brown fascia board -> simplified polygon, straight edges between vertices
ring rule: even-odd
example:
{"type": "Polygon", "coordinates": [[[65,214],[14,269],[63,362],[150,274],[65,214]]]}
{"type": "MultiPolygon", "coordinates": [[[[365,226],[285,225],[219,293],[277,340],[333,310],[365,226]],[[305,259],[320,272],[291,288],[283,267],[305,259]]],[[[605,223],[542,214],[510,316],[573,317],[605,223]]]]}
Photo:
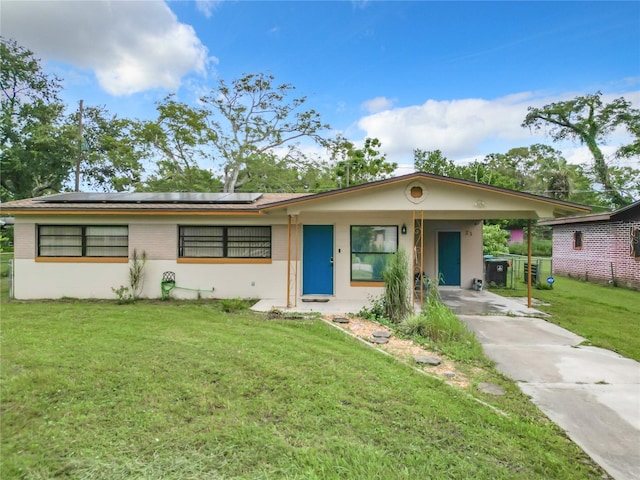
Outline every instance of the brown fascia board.
{"type": "Polygon", "coordinates": [[[551,219],[538,222],[538,225],[545,226],[549,226],[569,224],[590,223],[597,222],[623,220],[629,219],[634,220],[640,219],[640,201],[638,201],[612,212],[607,212],[595,214],[565,217],[556,219],[551,219]]]}
{"type": "Polygon", "coordinates": [[[490,191],[529,199],[569,208],[570,210],[587,212],[592,211],[590,207],[576,203],[568,202],[523,192],[516,191],[456,178],[443,176],[422,172],[415,172],[400,176],[359,185],[329,191],[277,202],[263,206],[262,209],[271,209],[311,201],[325,197],[336,196],[384,185],[402,182],[408,180],[428,179],[441,182],[458,184],[476,189],[490,191]]]}
{"type": "Polygon", "coordinates": [[[607,213],[594,214],[577,216],[566,217],[555,219],[543,220],[536,223],[541,226],[552,226],[568,224],[593,223],[594,222],[609,221],[611,218],[611,212],[607,213]]]}

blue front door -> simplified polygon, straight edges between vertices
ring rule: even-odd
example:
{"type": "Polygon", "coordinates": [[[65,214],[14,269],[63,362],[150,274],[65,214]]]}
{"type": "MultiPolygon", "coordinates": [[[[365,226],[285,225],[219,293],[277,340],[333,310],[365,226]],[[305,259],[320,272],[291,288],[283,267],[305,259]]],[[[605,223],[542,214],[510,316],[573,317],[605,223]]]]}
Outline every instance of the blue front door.
{"type": "Polygon", "coordinates": [[[303,225],[303,257],[302,262],[303,284],[302,293],[306,295],[333,295],[333,258],[334,254],[333,237],[333,225],[303,225]]]}
{"type": "Polygon", "coordinates": [[[461,280],[461,251],[460,232],[438,232],[438,263],[439,285],[456,286],[460,286],[461,280]]]}

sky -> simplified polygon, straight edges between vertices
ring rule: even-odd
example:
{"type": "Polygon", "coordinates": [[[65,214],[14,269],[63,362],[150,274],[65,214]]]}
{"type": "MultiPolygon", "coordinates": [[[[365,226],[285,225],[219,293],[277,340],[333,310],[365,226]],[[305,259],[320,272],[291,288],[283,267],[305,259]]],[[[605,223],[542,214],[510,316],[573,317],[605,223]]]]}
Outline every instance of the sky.
{"type": "MultiPolygon", "coordinates": [[[[556,2],[312,1],[106,1],[2,1],[0,8],[0,33],[33,51],[48,72],[63,78],[63,100],[74,109],[83,98],[85,105],[105,105],[109,111],[122,117],[153,119],[156,103],[172,92],[181,100],[193,104],[222,78],[228,83],[250,72],[273,75],[277,83],[290,83],[332,128],[331,135],[340,134],[359,145],[367,137],[378,138],[388,159],[400,164],[397,174],[412,172],[413,149],[440,150],[451,160],[462,162],[534,143],[552,144],[551,139],[521,127],[529,106],[537,107],[601,90],[606,101],[623,96],[640,109],[640,2],[556,2]]],[[[591,159],[579,143],[555,144],[573,164],[591,159]]],[[[604,150],[609,154],[628,139],[623,132],[614,132],[604,150]]],[[[640,168],[638,158],[629,161],[634,168],[640,168]]]]}

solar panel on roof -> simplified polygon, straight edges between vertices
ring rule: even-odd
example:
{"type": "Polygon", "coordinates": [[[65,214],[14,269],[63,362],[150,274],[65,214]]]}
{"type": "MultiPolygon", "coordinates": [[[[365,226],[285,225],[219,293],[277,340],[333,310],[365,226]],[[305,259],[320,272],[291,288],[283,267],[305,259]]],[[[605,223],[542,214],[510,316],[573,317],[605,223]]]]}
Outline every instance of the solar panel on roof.
{"type": "Polygon", "coordinates": [[[116,193],[78,192],[70,192],[37,199],[38,202],[53,203],[172,203],[219,204],[223,203],[232,204],[246,204],[253,203],[257,200],[262,197],[263,193],[222,193],[200,192],[150,192],[116,193]]]}
{"type": "Polygon", "coordinates": [[[225,197],[221,198],[217,203],[253,203],[264,195],[261,193],[228,193],[225,197]]]}

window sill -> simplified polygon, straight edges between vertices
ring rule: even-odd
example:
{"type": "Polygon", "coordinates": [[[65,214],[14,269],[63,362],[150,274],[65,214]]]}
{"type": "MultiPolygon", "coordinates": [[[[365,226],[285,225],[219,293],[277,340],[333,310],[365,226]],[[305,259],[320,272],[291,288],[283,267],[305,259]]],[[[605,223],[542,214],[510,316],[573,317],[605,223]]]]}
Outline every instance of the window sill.
{"type": "Polygon", "coordinates": [[[35,262],[50,263],[128,263],[129,259],[126,257],[36,257],[35,262]]]}
{"type": "Polygon", "coordinates": [[[271,264],[273,259],[269,258],[178,258],[176,263],[183,264],[271,264]]]}
{"type": "Polygon", "coordinates": [[[351,281],[350,284],[351,287],[384,287],[384,282],[382,281],[351,281]]]}

